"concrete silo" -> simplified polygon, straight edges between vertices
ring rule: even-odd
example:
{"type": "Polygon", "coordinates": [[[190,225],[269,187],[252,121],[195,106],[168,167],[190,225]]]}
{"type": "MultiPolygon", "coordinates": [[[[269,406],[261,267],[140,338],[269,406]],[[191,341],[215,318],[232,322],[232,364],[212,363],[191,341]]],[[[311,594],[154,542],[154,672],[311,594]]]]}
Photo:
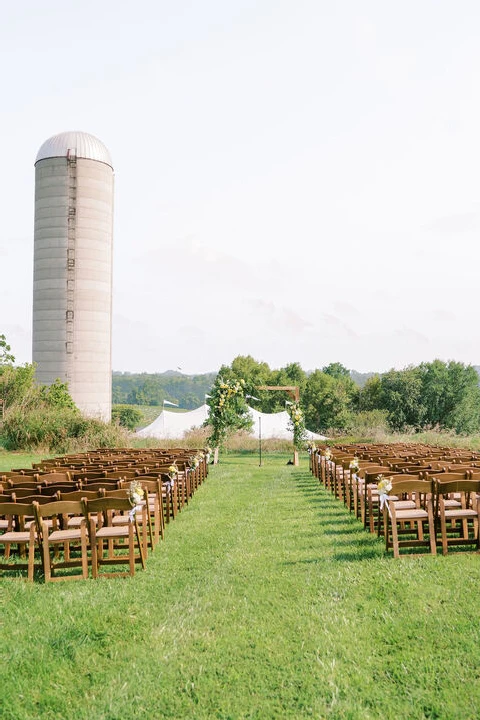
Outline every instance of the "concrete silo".
{"type": "Polygon", "coordinates": [[[34,286],[33,291],[33,362],[37,364],[37,381],[49,385],[58,378],[67,383],[73,399],[84,414],[106,420],[111,419],[111,374],[113,207],[113,166],[108,149],[95,137],[83,132],[65,132],[50,138],[40,147],[35,164],[34,286]]]}

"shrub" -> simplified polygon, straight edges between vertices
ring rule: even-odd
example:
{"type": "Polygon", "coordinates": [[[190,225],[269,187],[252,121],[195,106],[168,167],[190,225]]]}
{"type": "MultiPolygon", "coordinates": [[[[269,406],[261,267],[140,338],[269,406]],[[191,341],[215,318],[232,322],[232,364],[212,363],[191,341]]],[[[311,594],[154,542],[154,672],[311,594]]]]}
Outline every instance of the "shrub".
{"type": "Polygon", "coordinates": [[[133,431],[144,419],[143,413],[138,409],[129,405],[115,405],[112,409],[112,422],[116,422],[121,426],[133,431]]]}
{"type": "Polygon", "coordinates": [[[33,451],[39,449],[46,449],[53,453],[65,453],[81,451],[97,447],[124,446],[128,444],[128,435],[125,430],[115,425],[104,423],[99,420],[83,417],[76,408],[64,407],[52,407],[45,403],[38,403],[27,408],[19,404],[10,407],[7,411],[1,430],[2,443],[7,450],[24,450],[33,451]]]}

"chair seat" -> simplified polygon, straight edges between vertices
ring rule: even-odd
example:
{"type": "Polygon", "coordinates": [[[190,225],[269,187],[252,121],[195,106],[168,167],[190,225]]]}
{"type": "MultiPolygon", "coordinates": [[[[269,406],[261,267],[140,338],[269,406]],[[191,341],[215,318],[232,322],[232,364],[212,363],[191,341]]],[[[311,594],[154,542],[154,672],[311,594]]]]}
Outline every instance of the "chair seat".
{"type": "Polygon", "coordinates": [[[446,518],[453,517],[456,519],[467,518],[471,517],[474,518],[478,517],[477,512],[470,508],[460,508],[456,509],[452,509],[450,510],[446,509],[444,514],[446,518]]]}
{"type": "Polygon", "coordinates": [[[428,519],[428,513],[424,510],[420,508],[415,509],[413,505],[413,508],[409,509],[401,509],[396,512],[396,516],[397,520],[407,519],[410,520],[428,519]]]}
{"type": "Polygon", "coordinates": [[[445,509],[446,508],[461,508],[461,502],[458,500],[451,498],[447,498],[443,500],[445,509]]]}
{"type": "Polygon", "coordinates": [[[415,502],[416,501],[410,500],[400,500],[393,498],[395,497],[390,497],[390,500],[393,500],[395,504],[395,508],[399,511],[404,510],[414,509],[416,507],[415,502]]]}
{"type": "MultiPolygon", "coordinates": [[[[75,528],[80,527],[80,526],[84,521],[84,517],[82,516],[73,516],[68,519],[68,528],[75,528]]],[[[93,517],[92,520],[95,524],[99,521],[96,517],[93,517]]]]}
{"type": "MultiPolygon", "coordinates": [[[[6,543],[10,542],[19,543],[28,543],[30,538],[30,531],[10,531],[0,535],[0,539],[1,543],[6,543]]],[[[36,532],[33,536],[37,537],[36,532]]]]}
{"type": "Polygon", "coordinates": [[[70,528],[72,529],[58,530],[54,531],[48,535],[48,541],[51,543],[65,541],[69,541],[80,540],[81,536],[80,529],[70,528]]]}
{"type": "MultiPolygon", "coordinates": [[[[115,526],[121,526],[129,523],[130,519],[128,515],[123,515],[119,514],[121,515],[115,515],[112,519],[112,525],[115,526]]],[[[138,518],[138,522],[141,526],[142,522],[142,516],[143,515],[139,514],[138,518]]]]}
{"type": "Polygon", "coordinates": [[[122,524],[118,524],[115,526],[105,526],[101,528],[96,531],[96,539],[103,539],[116,538],[121,536],[124,537],[128,537],[129,533],[129,523],[124,523],[122,524]]]}

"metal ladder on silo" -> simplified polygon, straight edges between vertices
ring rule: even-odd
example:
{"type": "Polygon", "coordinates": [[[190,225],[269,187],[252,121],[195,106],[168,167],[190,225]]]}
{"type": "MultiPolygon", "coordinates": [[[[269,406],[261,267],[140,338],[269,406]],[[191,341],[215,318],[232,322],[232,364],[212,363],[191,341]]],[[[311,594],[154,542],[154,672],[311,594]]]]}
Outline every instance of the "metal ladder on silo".
{"type": "MultiPolygon", "coordinates": [[[[66,350],[67,356],[73,354],[74,348],[74,305],[75,283],[75,250],[76,228],[77,178],[77,163],[76,150],[70,148],[67,153],[68,181],[68,214],[67,221],[68,225],[67,240],[67,295],[66,318],[66,350]]],[[[67,382],[73,381],[71,363],[67,362],[67,382]]]]}

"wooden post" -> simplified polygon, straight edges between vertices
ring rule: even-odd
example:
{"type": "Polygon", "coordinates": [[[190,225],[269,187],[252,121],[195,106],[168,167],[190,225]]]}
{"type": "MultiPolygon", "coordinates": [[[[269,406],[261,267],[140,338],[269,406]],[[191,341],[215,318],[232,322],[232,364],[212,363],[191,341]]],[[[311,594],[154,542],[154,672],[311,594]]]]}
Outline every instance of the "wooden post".
{"type": "Polygon", "coordinates": [[[294,449],[294,466],[299,466],[299,454],[297,449],[294,449]]]}
{"type": "Polygon", "coordinates": [[[213,463],[214,465],[218,464],[219,448],[218,446],[214,448],[214,452],[213,463]]]}

